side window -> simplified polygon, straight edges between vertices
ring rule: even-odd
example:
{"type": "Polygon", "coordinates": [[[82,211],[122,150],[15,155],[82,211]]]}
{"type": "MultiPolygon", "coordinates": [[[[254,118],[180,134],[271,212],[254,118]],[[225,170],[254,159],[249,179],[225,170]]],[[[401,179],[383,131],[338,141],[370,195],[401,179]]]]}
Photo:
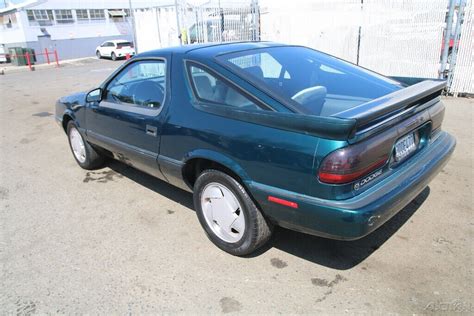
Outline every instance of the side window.
{"type": "Polygon", "coordinates": [[[195,65],[190,65],[188,69],[194,90],[197,97],[202,100],[223,105],[230,106],[242,109],[251,109],[264,110],[241,93],[222,80],[211,74],[207,71],[195,65]]]}
{"type": "Polygon", "coordinates": [[[106,89],[105,100],[109,102],[117,103],[125,105],[136,106],[151,108],[160,108],[163,103],[165,95],[166,79],[166,65],[165,61],[159,60],[151,60],[149,61],[141,61],[130,64],[117,75],[108,85],[106,89]]]}

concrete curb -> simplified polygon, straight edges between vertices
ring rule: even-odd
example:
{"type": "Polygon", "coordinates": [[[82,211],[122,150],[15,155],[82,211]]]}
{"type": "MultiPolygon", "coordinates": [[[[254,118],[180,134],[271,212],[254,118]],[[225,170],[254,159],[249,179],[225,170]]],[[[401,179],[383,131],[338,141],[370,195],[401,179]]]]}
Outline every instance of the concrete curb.
{"type": "MultiPolygon", "coordinates": [[[[0,75],[4,75],[14,73],[28,72],[30,70],[28,66],[16,66],[9,64],[2,64],[0,67],[0,75]]],[[[80,65],[96,61],[99,61],[94,57],[86,57],[82,58],[64,60],[60,61],[59,68],[72,65],[80,65]]],[[[34,71],[43,69],[58,68],[56,64],[53,62],[49,64],[40,64],[32,66],[34,71]]]]}

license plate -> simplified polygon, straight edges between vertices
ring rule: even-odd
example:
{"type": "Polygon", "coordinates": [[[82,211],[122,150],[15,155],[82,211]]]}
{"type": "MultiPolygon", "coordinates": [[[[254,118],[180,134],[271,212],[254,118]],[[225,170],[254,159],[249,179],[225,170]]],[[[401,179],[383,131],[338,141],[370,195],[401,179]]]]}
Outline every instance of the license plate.
{"type": "Polygon", "coordinates": [[[416,146],[414,134],[412,133],[411,133],[398,140],[395,145],[395,160],[398,162],[404,159],[416,150],[416,146]]]}

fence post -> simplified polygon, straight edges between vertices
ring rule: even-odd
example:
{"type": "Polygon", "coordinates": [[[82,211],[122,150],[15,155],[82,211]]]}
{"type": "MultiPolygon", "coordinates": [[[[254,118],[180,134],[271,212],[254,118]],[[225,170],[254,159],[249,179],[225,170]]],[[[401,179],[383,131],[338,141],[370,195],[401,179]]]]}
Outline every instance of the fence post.
{"type": "Polygon", "coordinates": [[[59,67],[59,63],[58,54],[56,49],[54,49],[54,54],[55,58],[56,66],[59,67]]]}
{"type": "Polygon", "coordinates": [[[447,60],[449,48],[450,39],[451,39],[452,24],[455,6],[457,2],[456,0],[450,0],[449,3],[449,8],[446,28],[445,31],[443,43],[443,48],[441,62],[441,67],[439,73],[439,79],[443,79],[444,77],[447,66],[447,60]]]}
{"type": "Polygon", "coordinates": [[[50,62],[48,50],[47,48],[43,49],[45,50],[45,54],[46,58],[48,64],[50,64],[50,62]]]}
{"type": "Polygon", "coordinates": [[[177,0],[175,0],[174,5],[176,17],[177,29],[177,33],[179,41],[179,44],[180,46],[183,45],[181,37],[181,31],[179,19],[178,6],[178,4],[177,0]]]}
{"type": "Polygon", "coordinates": [[[32,67],[31,63],[30,56],[29,52],[26,52],[25,56],[27,61],[28,66],[30,70],[31,71],[32,71],[32,67]]]}
{"type": "Polygon", "coordinates": [[[450,60],[449,61],[450,65],[448,73],[448,77],[447,81],[448,91],[450,91],[456,64],[458,49],[459,51],[459,46],[461,27],[461,23],[463,23],[464,19],[464,12],[466,3],[462,0],[458,8],[458,12],[456,24],[455,28],[454,41],[450,60]]]}

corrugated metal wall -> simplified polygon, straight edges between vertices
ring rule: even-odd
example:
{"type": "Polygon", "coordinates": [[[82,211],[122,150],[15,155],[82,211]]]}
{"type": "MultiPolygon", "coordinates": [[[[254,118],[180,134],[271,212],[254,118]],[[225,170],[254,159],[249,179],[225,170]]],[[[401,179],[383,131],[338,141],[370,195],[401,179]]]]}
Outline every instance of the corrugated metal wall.
{"type": "Polygon", "coordinates": [[[473,9],[473,1],[469,0],[466,5],[464,19],[461,29],[460,43],[459,50],[457,55],[455,68],[453,74],[453,79],[449,90],[453,93],[465,92],[474,93],[474,32],[473,9]]]}

